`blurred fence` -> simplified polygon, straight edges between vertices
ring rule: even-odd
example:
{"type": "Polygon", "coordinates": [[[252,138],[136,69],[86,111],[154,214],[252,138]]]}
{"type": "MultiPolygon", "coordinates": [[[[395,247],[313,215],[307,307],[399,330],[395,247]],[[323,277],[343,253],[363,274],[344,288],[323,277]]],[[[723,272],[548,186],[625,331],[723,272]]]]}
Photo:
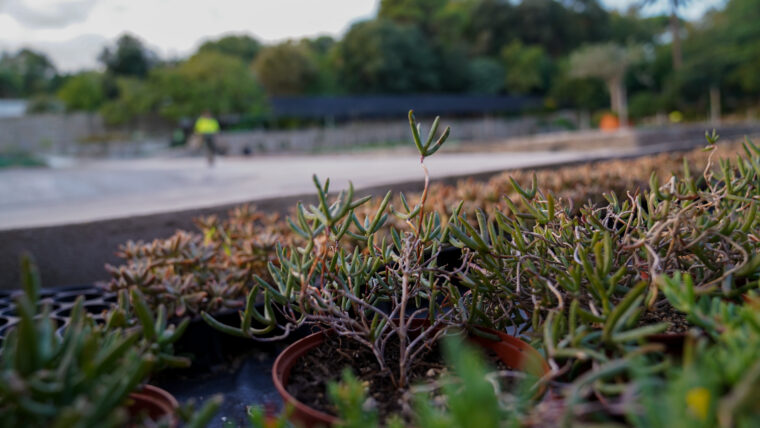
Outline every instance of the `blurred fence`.
{"type": "Polygon", "coordinates": [[[100,114],[86,113],[72,113],[70,114],[45,114],[8,118],[0,118],[0,152],[17,151],[32,153],[42,153],[72,155],[107,156],[129,154],[148,151],[156,145],[164,146],[168,145],[168,136],[171,130],[170,124],[156,117],[141,117],[133,123],[120,127],[107,126],[100,114]]]}
{"type": "MultiPolygon", "coordinates": [[[[318,152],[324,150],[344,149],[396,143],[409,141],[410,135],[409,125],[405,119],[393,120],[351,122],[331,127],[316,127],[307,129],[278,131],[264,130],[244,131],[221,133],[218,144],[230,154],[290,152],[318,152]]],[[[439,133],[447,126],[451,127],[450,141],[474,141],[485,142],[519,136],[566,130],[577,125],[578,121],[576,115],[571,112],[563,112],[544,117],[528,116],[517,118],[483,117],[479,118],[442,118],[439,133]]],[[[431,121],[424,121],[428,127],[431,121]]]]}
{"type": "MultiPolygon", "coordinates": [[[[171,128],[169,124],[156,118],[145,117],[135,124],[118,128],[107,126],[99,114],[76,113],[72,114],[49,114],[0,119],[0,153],[13,150],[25,152],[75,156],[120,157],[146,155],[168,147],[171,128]]],[[[260,130],[223,132],[219,138],[219,145],[229,154],[237,155],[247,153],[315,152],[408,141],[410,133],[405,117],[401,116],[398,120],[351,121],[332,126],[290,130],[260,130]]],[[[493,117],[442,119],[442,126],[452,126],[451,140],[470,141],[486,141],[560,130],[576,126],[578,122],[575,114],[571,112],[562,112],[543,117],[528,116],[510,119],[493,117]]]]}
{"type": "MultiPolygon", "coordinates": [[[[714,127],[709,124],[688,124],[626,129],[613,132],[587,131],[568,131],[579,126],[579,117],[575,112],[567,111],[544,116],[457,118],[442,117],[440,132],[446,125],[451,127],[451,142],[461,142],[460,146],[465,150],[468,142],[493,143],[502,149],[523,150],[550,150],[637,146],[702,139],[705,130],[714,127]]],[[[0,152],[15,151],[44,154],[93,157],[133,157],[150,155],[168,148],[171,128],[168,123],[155,118],[144,118],[129,127],[117,128],[107,127],[98,114],[77,113],[39,115],[0,119],[0,152]]],[[[351,121],[332,126],[290,130],[259,130],[222,132],[218,138],[218,145],[229,155],[280,153],[314,153],[407,143],[410,137],[408,124],[404,118],[396,120],[351,121]]],[[[726,139],[757,133],[758,122],[740,122],[716,126],[726,139]]],[[[426,117],[423,123],[429,126],[431,119],[426,117]]]]}

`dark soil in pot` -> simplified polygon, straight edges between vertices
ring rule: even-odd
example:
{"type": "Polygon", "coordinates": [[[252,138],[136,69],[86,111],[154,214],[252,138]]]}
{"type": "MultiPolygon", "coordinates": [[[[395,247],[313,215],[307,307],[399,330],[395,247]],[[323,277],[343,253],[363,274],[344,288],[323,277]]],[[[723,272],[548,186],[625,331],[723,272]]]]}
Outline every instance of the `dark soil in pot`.
{"type": "MultiPolygon", "coordinates": [[[[287,389],[291,394],[304,404],[322,412],[335,415],[337,410],[332,404],[327,393],[327,385],[331,382],[340,382],[343,370],[349,368],[361,381],[367,385],[368,395],[376,404],[381,419],[401,412],[405,392],[395,387],[391,380],[389,368],[397,368],[398,362],[393,357],[399,354],[399,341],[387,343],[386,354],[390,357],[386,363],[388,367],[385,371],[381,371],[378,362],[370,350],[357,342],[331,334],[322,343],[299,358],[290,373],[287,389]]],[[[410,385],[422,384],[437,380],[448,370],[437,343],[420,358],[415,361],[409,371],[410,385]]],[[[490,354],[488,359],[491,366],[499,370],[508,370],[512,369],[501,362],[495,354],[490,354]]]]}
{"type": "MultiPolygon", "coordinates": [[[[288,347],[276,360],[273,369],[274,384],[286,403],[295,407],[291,418],[307,427],[330,425],[337,423],[327,392],[327,385],[333,381],[339,381],[344,368],[350,368],[359,379],[367,384],[369,396],[374,401],[382,419],[393,413],[402,413],[404,392],[397,389],[389,379],[391,372],[397,370],[398,344],[386,344],[387,370],[382,372],[373,354],[349,339],[337,337],[330,331],[310,335],[288,347]]],[[[512,368],[541,377],[549,373],[549,366],[536,350],[518,339],[490,329],[482,329],[491,339],[470,334],[467,341],[480,349],[491,362],[491,366],[501,370],[508,370],[512,368]]],[[[424,356],[420,356],[409,371],[410,385],[435,381],[448,370],[436,344],[424,356]]],[[[538,398],[545,392],[546,388],[540,388],[533,397],[538,398]]],[[[511,382],[505,381],[502,387],[508,391],[511,382]]]]}
{"type": "Polygon", "coordinates": [[[663,345],[666,353],[673,356],[680,356],[682,353],[687,332],[692,326],[687,320],[685,314],[678,311],[667,303],[646,312],[640,317],[638,325],[641,326],[650,325],[663,322],[668,323],[667,329],[661,333],[648,336],[647,341],[651,343],[658,343],[663,345]]]}
{"type": "Polygon", "coordinates": [[[639,320],[638,325],[642,326],[655,324],[663,322],[668,323],[668,327],[662,334],[681,334],[686,332],[692,325],[688,322],[684,313],[678,311],[669,304],[664,304],[659,307],[656,307],[643,313],[639,320]]]}

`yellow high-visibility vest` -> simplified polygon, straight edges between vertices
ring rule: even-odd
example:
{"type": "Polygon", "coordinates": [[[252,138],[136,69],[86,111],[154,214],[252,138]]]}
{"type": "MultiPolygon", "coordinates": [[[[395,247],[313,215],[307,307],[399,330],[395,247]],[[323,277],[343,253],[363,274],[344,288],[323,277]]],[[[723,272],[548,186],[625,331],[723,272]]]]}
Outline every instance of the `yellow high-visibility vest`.
{"type": "Polygon", "coordinates": [[[199,134],[213,134],[218,133],[220,128],[219,124],[217,120],[211,117],[199,117],[196,122],[194,128],[195,132],[199,134]]]}

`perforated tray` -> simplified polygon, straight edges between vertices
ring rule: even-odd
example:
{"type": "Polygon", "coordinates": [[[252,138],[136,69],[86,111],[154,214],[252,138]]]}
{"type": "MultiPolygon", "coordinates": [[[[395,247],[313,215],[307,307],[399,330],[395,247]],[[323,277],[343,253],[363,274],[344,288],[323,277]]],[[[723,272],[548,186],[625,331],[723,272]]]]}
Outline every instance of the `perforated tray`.
{"type": "MultiPolygon", "coordinates": [[[[79,296],[85,296],[84,309],[93,315],[96,322],[104,322],[104,314],[117,300],[117,295],[92,286],[73,286],[50,289],[44,289],[40,291],[40,309],[44,306],[49,307],[52,319],[56,322],[56,327],[59,332],[68,324],[73,304],[79,296]]],[[[5,335],[10,328],[18,323],[19,319],[16,309],[16,297],[22,292],[18,290],[10,291],[2,290],[0,294],[0,343],[4,339],[5,335]]]]}
{"type": "MultiPolygon", "coordinates": [[[[286,342],[266,343],[226,335],[215,330],[198,317],[191,321],[182,338],[175,345],[176,354],[192,356],[193,364],[190,368],[161,371],[150,383],[166,389],[182,403],[193,398],[198,404],[218,393],[224,394],[223,406],[208,427],[247,426],[246,407],[250,405],[263,405],[277,412],[283,405],[271,379],[271,368],[277,355],[291,342],[302,335],[298,333],[286,342]]],[[[97,322],[104,322],[104,312],[117,302],[117,294],[92,286],[73,286],[40,290],[40,305],[48,305],[59,335],[68,324],[71,310],[78,296],[85,296],[84,307],[97,322]]],[[[18,323],[15,300],[21,291],[0,290],[0,344],[10,328],[18,323]]],[[[232,325],[237,319],[237,313],[230,311],[218,315],[218,320],[232,325]]]]}

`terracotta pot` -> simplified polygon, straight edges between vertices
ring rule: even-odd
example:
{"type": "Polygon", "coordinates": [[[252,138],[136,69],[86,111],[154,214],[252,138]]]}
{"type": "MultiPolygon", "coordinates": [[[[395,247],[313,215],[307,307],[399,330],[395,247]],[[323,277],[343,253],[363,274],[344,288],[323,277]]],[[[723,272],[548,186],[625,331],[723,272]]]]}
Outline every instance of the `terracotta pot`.
{"type": "MultiPolygon", "coordinates": [[[[284,402],[292,407],[291,420],[307,428],[322,426],[332,426],[340,422],[338,418],[310,407],[302,403],[289,393],[286,388],[292,368],[300,357],[321,344],[330,330],[312,334],[291,344],[278,356],[273,366],[272,372],[274,384],[284,402]]],[[[494,352],[507,366],[541,377],[548,373],[550,369],[543,357],[536,350],[526,343],[514,337],[491,329],[477,327],[482,331],[490,335],[500,337],[498,341],[472,335],[468,338],[471,342],[494,352]]],[[[538,398],[546,391],[544,386],[537,393],[538,398]]]]}
{"type": "Polygon", "coordinates": [[[165,390],[151,385],[146,385],[138,391],[129,394],[130,401],[127,410],[131,421],[137,421],[139,416],[144,415],[154,421],[164,420],[168,420],[171,427],[177,427],[177,422],[176,411],[179,405],[175,397],[165,390]]]}

